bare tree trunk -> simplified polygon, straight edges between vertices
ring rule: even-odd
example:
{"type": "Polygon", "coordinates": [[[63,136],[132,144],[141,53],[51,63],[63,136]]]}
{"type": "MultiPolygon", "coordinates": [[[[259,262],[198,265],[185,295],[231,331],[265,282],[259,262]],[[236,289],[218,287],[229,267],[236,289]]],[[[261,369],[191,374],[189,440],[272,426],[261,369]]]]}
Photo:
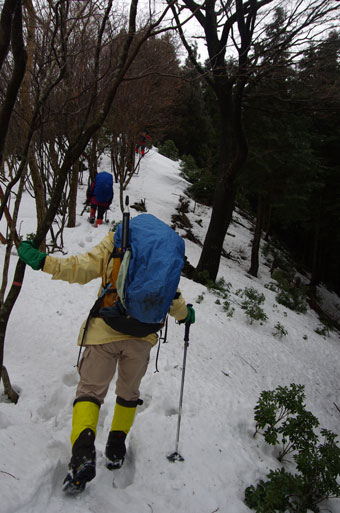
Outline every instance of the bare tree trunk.
{"type": "Polygon", "coordinates": [[[266,217],[264,231],[265,231],[265,235],[264,240],[268,242],[269,240],[270,233],[271,229],[271,219],[272,209],[272,205],[269,205],[266,217]]]}
{"type": "Polygon", "coordinates": [[[3,382],[4,388],[5,393],[11,401],[12,403],[17,404],[19,397],[18,393],[14,390],[11,384],[9,376],[7,370],[5,366],[2,366],[1,377],[3,382]]]}
{"type": "MultiPolygon", "coordinates": [[[[31,144],[29,151],[28,160],[30,170],[30,174],[32,178],[34,191],[37,220],[38,227],[42,223],[46,213],[46,194],[43,182],[36,159],[34,151],[34,144],[31,144]]],[[[41,250],[44,250],[45,246],[45,242],[44,241],[42,247],[41,245],[41,250]]]]}
{"type": "MultiPolygon", "coordinates": [[[[24,186],[25,178],[25,172],[21,178],[19,187],[16,196],[14,211],[12,218],[7,208],[6,212],[6,216],[8,224],[10,228],[10,238],[4,242],[6,244],[6,248],[3,268],[1,288],[0,291],[0,309],[4,301],[5,293],[7,287],[8,281],[8,275],[10,260],[11,253],[13,246],[17,241],[17,236],[15,228],[17,221],[18,214],[24,186]]],[[[0,200],[4,196],[2,190],[0,186],[0,200]]]]}
{"type": "Polygon", "coordinates": [[[5,338],[7,327],[11,312],[17,299],[18,295],[19,295],[23,280],[26,266],[20,259],[18,262],[15,270],[13,282],[5,301],[1,306],[0,311],[0,360],[1,376],[2,378],[2,373],[4,353],[4,346],[5,338]]]}
{"type": "MultiPolygon", "coordinates": [[[[29,131],[29,121],[32,116],[32,112],[30,95],[31,89],[31,78],[33,74],[33,66],[34,54],[36,47],[35,39],[36,23],[36,17],[33,5],[31,0],[22,0],[27,13],[27,61],[25,74],[22,82],[22,86],[20,96],[23,108],[23,112],[26,123],[23,124],[23,131],[27,139],[29,131]]],[[[27,158],[33,183],[35,201],[36,207],[37,221],[38,227],[45,215],[46,211],[45,189],[36,159],[34,142],[32,142],[29,149],[27,158]]],[[[40,247],[43,252],[46,247],[45,240],[40,247]]]]}
{"type": "Polygon", "coordinates": [[[89,174],[92,182],[94,180],[97,174],[98,161],[97,160],[97,147],[98,135],[96,134],[92,137],[91,142],[91,148],[90,152],[88,156],[89,174]]]}
{"type": "Polygon", "coordinates": [[[78,182],[80,163],[79,159],[73,164],[70,180],[70,189],[68,203],[68,222],[67,227],[71,228],[76,226],[76,206],[77,202],[78,182]]]}
{"type": "MultiPolygon", "coordinates": [[[[15,4],[15,9],[11,25],[10,35],[12,50],[14,61],[14,66],[11,78],[8,85],[0,113],[0,164],[2,161],[3,155],[3,151],[7,134],[9,123],[16,99],[24,76],[27,58],[27,54],[24,45],[22,30],[22,22],[21,1],[19,0],[15,4]]],[[[4,55],[4,59],[8,50],[8,26],[5,30],[6,36],[6,41],[3,46],[7,48],[3,50],[4,55]]],[[[1,17],[1,28],[0,37],[2,40],[2,19],[1,17]]],[[[13,2],[5,2],[5,6],[13,2]]]]}
{"type": "Polygon", "coordinates": [[[0,70],[8,53],[10,44],[12,25],[12,20],[17,4],[19,3],[18,0],[5,0],[2,10],[1,14],[0,25],[0,70]]]}
{"type": "MultiPolygon", "coordinates": [[[[315,221],[314,232],[313,248],[312,257],[312,269],[310,282],[310,286],[315,288],[320,282],[320,274],[321,268],[320,257],[321,253],[320,242],[320,222],[319,218],[315,221]]],[[[321,201],[320,199],[319,210],[321,207],[321,201]]],[[[320,209],[319,211],[318,216],[320,216],[320,209]]]]}
{"type": "Polygon", "coordinates": [[[255,225],[254,236],[252,244],[251,259],[251,263],[249,271],[248,271],[252,276],[257,277],[259,266],[259,252],[261,237],[263,221],[263,217],[264,211],[263,198],[261,194],[258,195],[257,210],[256,221],[255,225]]]}
{"type": "Polygon", "coordinates": [[[222,87],[219,87],[218,102],[220,108],[221,126],[220,157],[220,169],[216,184],[210,221],[200,258],[194,274],[198,279],[203,271],[207,272],[210,280],[215,280],[218,272],[225,236],[232,219],[236,194],[236,178],[246,161],[248,153],[248,148],[242,122],[242,102],[244,83],[240,83],[233,98],[230,82],[228,90],[222,81],[222,87]],[[230,155],[234,155],[230,164],[230,155]]]}

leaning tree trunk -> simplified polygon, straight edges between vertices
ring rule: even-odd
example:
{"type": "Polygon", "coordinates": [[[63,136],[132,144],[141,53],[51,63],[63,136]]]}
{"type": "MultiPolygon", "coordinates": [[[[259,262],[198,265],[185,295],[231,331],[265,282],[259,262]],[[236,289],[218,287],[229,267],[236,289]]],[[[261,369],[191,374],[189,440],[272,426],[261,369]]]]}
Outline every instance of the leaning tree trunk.
{"type": "MultiPolygon", "coordinates": [[[[20,259],[18,261],[15,272],[13,281],[10,289],[5,301],[1,306],[0,311],[0,359],[1,377],[3,376],[3,372],[4,344],[7,327],[11,312],[17,299],[19,295],[24,276],[26,266],[20,259]]],[[[8,381],[10,383],[9,378],[8,381]]]]}
{"type": "Polygon", "coordinates": [[[236,194],[236,178],[247,159],[248,147],[242,123],[242,102],[244,82],[237,85],[233,96],[231,83],[225,84],[223,90],[219,86],[218,102],[220,110],[221,124],[221,134],[219,166],[220,170],[216,184],[210,222],[199,261],[194,273],[195,277],[199,280],[205,270],[210,280],[215,280],[218,272],[225,237],[232,218],[236,194]]]}

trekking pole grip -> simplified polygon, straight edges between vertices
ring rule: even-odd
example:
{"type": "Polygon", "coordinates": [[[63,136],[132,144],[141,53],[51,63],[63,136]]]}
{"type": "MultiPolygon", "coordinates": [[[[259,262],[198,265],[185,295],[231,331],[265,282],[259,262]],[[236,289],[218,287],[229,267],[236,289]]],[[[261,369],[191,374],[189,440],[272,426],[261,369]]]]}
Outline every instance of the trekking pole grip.
{"type": "MultiPolygon", "coordinates": [[[[185,331],[184,340],[186,344],[187,345],[188,345],[189,339],[189,334],[191,323],[192,322],[187,322],[185,325],[185,331]]],[[[187,307],[192,307],[192,304],[188,304],[187,307]]]]}
{"type": "Polygon", "coordinates": [[[188,346],[189,339],[190,323],[186,323],[185,326],[185,333],[184,340],[188,346]]]}

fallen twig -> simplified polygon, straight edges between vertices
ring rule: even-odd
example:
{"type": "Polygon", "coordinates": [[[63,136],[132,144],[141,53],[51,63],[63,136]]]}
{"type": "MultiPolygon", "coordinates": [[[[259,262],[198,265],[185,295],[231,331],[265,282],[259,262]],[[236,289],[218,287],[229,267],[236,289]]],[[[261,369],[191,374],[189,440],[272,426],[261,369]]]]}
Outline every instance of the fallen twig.
{"type": "Polygon", "coordinates": [[[6,474],[12,477],[17,480],[18,480],[18,478],[10,473],[3,471],[0,470],[0,473],[6,474]]]}
{"type": "Polygon", "coordinates": [[[240,355],[237,353],[235,353],[236,355],[237,356],[248,365],[257,373],[257,369],[253,366],[246,360],[240,355]]]}

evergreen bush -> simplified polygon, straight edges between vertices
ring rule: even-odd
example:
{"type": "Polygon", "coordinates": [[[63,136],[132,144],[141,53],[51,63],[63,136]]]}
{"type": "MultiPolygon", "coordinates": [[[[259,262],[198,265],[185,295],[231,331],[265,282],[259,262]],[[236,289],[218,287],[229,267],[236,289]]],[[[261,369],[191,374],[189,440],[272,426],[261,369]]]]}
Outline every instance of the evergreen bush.
{"type": "Polygon", "coordinates": [[[177,148],[175,144],[172,140],[165,140],[158,148],[158,152],[164,156],[176,162],[179,158],[179,153],[177,148]]]}
{"type": "Polygon", "coordinates": [[[199,178],[200,172],[200,170],[196,163],[194,158],[190,155],[182,155],[180,164],[181,174],[185,179],[192,183],[196,182],[199,178]]]}
{"type": "Polygon", "coordinates": [[[308,509],[316,513],[320,511],[318,505],[325,499],[340,496],[340,487],[338,480],[340,473],[340,449],[336,440],[337,435],[325,429],[320,429],[321,441],[313,429],[319,426],[319,421],[313,414],[305,409],[304,398],[304,389],[302,385],[291,384],[290,388],[286,387],[279,387],[272,391],[263,391],[255,408],[256,433],[261,429],[266,442],[272,445],[283,444],[283,448],[279,456],[279,460],[289,453],[293,453],[293,458],[296,466],[297,474],[291,474],[283,468],[270,471],[266,481],[261,480],[256,487],[250,485],[245,491],[245,503],[258,513],[307,513],[308,509]]]}
{"type": "Polygon", "coordinates": [[[247,317],[251,325],[255,321],[265,322],[268,318],[267,314],[265,313],[263,309],[260,305],[264,303],[265,299],[264,294],[258,292],[255,288],[251,287],[246,287],[243,292],[239,292],[239,295],[244,298],[241,304],[241,308],[244,310],[247,317]]]}
{"type": "Polygon", "coordinates": [[[282,337],[287,335],[288,333],[288,332],[283,325],[279,322],[278,321],[274,327],[274,330],[273,335],[279,337],[281,340],[282,338],[282,337]]]}
{"type": "Polygon", "coordinates": [[[306,313],[307,309],[307,292],[306,287],[300,284],[294,277],[294,272],[289,272],[278,268],[273,271],[272,276],[277,282],[279,290],[276,296],[276,299],[278,303],[294,311],[301,313],[306,313]]]}
{"type": "Polygon", "coordinates": [[[303,291],[299,291],[298,289],[294,289],[290,291],[281,290],[276,296],[276,299],[278,303],[294,311],[301,313],[307,313],[307,303],[306,298],[303,291]]]}
{"type": "Polygon", "coordinates": [[[210,205],[216,185],[216,177],[206,168],[199,168],[191,155],[182,155],[180,167],[182,176],[192,184],[189,187],[187,192],[194,200],[204,204],[210,205]]]}
{"type": "Polygon", "coordinates": [[[206,169],[202,169],[197,176],[197,180],[194,181],[191,186],[189,186],[187,191],[190,196],[196,201],[203,204],[210,206],[212,202],[212,200],[216,185],[216,176],[210,171],[206,169]]]}

